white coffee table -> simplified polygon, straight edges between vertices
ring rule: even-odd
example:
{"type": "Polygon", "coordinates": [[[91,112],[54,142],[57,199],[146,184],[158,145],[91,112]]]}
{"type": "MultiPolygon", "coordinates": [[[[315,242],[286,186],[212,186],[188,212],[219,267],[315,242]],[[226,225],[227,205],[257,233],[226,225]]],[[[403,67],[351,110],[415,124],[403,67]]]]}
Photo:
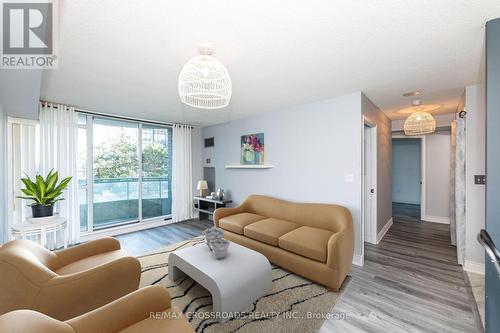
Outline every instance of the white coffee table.
{"type": "Polygon", "coordinates": [[[227,257],[221,260],[217,260],[205,244],[198,244],[191,247],[178,250],[170,254],[168,263],[169,271],[169,277],[173,282],[186,274],[210,292],[213,300],[213,311],[217,313],[219,321],[224,322],[236,312],[241,312],[259,298],[269,293],[272,289],[272,279],[271,266],[266,257],[255,251],[231,242],[228,251],[227,257]]]}

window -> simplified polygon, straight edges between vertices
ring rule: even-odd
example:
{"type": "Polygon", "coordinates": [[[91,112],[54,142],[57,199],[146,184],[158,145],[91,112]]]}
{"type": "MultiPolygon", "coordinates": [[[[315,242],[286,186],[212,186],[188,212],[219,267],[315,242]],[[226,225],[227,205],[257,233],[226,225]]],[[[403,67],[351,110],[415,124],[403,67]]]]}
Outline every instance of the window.
{"type": "Polygon", "coordinates": [[[168,217],[171,213],[171,128],[132,121],[126,121],[94,116],[86,116],[80,120],[79,144],[80,148],[79,171],[80,197],[81,230],[89,232],[94,230],[151,219],[168,217]]]}

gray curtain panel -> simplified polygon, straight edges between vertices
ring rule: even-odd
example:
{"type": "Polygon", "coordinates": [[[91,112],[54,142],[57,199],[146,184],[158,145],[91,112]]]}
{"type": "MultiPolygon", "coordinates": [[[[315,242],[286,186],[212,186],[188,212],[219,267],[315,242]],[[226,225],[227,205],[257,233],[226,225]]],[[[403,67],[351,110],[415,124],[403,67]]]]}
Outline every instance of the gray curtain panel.
{"type": "Polygon", "coordinates": [[[456,183],[455,175],[456,169],[455,171],[456,165],[456,121],[451,122],[451,143],[450,176],[450,228],[451,244],[456,246],[456,210],[455,203],[456,205],[455,192],[455,181],[456,183]]]}
{"type": "Polygon", "coordinates": [[[463,265],[465,252],[465,204],[466,200],[465,189],[465,158],[466,154],[465,147],[465,119],[459,117],[456,121],[456,148],[455,153],[456,157],[455,172],[455,212],[456,234],[457,260],[459,264],[463,265]]]}

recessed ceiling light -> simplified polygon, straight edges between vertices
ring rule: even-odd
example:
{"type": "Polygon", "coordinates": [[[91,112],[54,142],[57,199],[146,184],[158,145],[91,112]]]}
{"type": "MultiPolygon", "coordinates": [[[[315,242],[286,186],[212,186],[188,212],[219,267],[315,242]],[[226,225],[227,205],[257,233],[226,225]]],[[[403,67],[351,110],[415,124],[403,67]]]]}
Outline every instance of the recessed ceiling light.
{"type": "Polygon", "coordinates": [[[401,114],[410,114],[416,112],[431,112],[440,108],[441,108],[442,105],[438,104],[425,104],[421,105],[413,106],[398,110],[397,112],[401,114]]]}
{"type": "Polygon", "coordinates": [[[402,95],[405,97],[419,96],[422,93],[419,91],[409,91],[411,92],[407,92],[402,95]]]}

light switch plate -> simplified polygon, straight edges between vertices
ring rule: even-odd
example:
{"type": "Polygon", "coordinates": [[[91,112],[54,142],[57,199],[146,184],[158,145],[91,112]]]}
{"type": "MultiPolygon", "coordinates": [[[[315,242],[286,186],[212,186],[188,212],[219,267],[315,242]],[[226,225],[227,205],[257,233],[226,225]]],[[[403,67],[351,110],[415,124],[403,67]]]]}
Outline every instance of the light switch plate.
{"type": "Polygon", "coordinates": [[[484,175],[474,175],[474,181],[476,185],[485,185],[486,183],[486,176],[484,175]]]}
{"type": "Polygon", "coordinates": [[[353,183],[354,181],[354,175],[352,174],[345,174],[345,182],[348,183],[353,183]]]}

